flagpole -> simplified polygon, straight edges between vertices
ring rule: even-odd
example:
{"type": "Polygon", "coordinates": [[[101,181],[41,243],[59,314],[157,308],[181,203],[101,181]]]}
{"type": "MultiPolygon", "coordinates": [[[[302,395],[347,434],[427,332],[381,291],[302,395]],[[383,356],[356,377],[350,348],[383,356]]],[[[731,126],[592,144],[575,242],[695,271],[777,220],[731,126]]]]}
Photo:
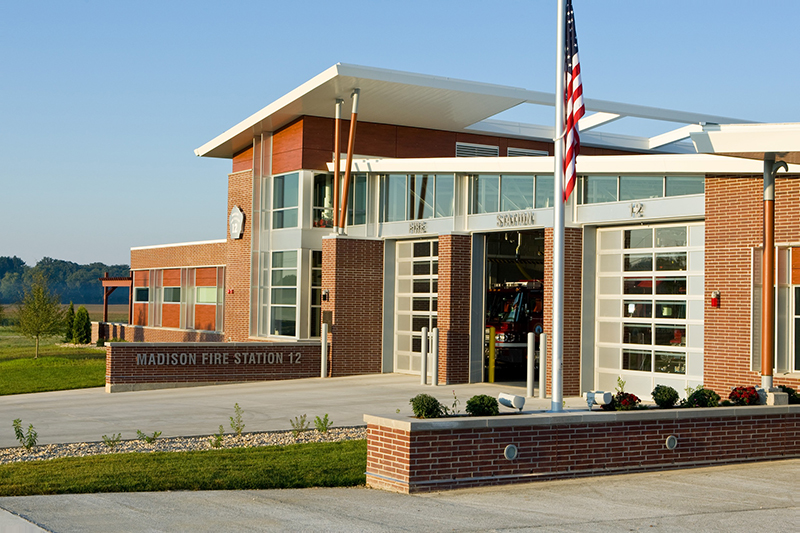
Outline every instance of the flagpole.
{"type": "Polygon", "coordinates": [[[555,110],[554,171],[554,210],[553,233],[553,263],[552,286],[553,294],[551,343],[552,341],[551,360],[552,391],[551,412],[563,412],[563,396],[562,383],[564,295],[565,215],[564,180],[564,136],[565,48],[565,18],[566,0],[557,0],[557,36],[555,110]]]}

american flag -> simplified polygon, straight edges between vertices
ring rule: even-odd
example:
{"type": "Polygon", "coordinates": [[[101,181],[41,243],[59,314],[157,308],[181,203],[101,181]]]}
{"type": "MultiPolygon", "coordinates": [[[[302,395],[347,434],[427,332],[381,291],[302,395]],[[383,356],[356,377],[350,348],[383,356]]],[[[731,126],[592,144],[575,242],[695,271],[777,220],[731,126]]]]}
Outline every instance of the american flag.
{"type": "Polygon", "coordinates": [[[564,140],[565,144],[564,169],[564,202],[568,199],[575,186],[576,180],[575,161],[579,152],[580,144],[578,129],[578,122],[585,113],[581,80],[574,14],[571,0],[567,0],[566,7],[565,71],[565,108],[566,116],[564,140]]]}

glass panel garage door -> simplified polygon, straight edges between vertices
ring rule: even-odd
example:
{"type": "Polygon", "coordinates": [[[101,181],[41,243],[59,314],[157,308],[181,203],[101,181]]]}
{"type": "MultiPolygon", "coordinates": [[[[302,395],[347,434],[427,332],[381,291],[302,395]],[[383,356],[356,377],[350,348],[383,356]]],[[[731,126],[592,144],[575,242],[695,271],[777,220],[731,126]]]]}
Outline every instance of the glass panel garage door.
{"type": "Polygon", "coordinates": [[[400,241],[397,246],[397,269],[396,293],[395,372],[420,373],[422,339],[421,332],[423,327],[427,327],[430,332],[437,324],[438,260],[438,240],[427,240],[423,241],[400,241]]]}
{"type": "Polygon", "coordinates": [[[626,390],[648,400],[656,384],[670,385],[682,394],[685,387],[700,384],[703,378],[703,348],[704,224],[684,224],[677,225],[657,225],[602,229],[598,230],[595,360],[595,385],[598,389],[614,391],[618,375],[626,381],[626,390]]]}

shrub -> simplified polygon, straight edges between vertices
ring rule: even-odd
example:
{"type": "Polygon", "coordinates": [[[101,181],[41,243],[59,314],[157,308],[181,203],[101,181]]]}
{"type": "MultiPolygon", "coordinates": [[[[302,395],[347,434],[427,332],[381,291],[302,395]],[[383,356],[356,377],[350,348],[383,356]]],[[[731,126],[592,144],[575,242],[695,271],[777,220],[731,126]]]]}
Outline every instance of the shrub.
{"type": "Polygon", "coordinates": [[[760,397],[755,387],[751,386],[740,386],[732,389],[731,393],[729,395],[730,401],[739,406],[748,405],[758,405],[760,402],[760,397]]]}
{"type": "Polygon", "coordinates": [[[21,419],[15,419],[12,423],[16,438],[26,450],[30,450],[37,444],[38,434],[34,429],[34,425],[29,424],[27,431],[27,434],[22,432],[22,423],[21,419]]]}
{"type": "Polygon", "coordinates": [[[306,431],[309,427],[307,420],[307,416],[308,415],[304,414],[292,420],[290,418],[290,423],[293,429],[292,432],[294,438],[296,439],[302,432],[306,431]]]}
{"type": "Polygon", "coordinates": [[[96,344],[97,347],[104,347],[105,345],[106,340],[104,339],[105,338],[99,337],[95,344],[96,344]]]}
{"type": "Polygon", "coordinates": [[[326,413],[323,418],[316,416],[314,421],[316,430],[321,433],[327,433],[331,425],[328,414],[326,413]]]}
{"type": "Polygon", "coordinates": [[[77,344],[89,344],[91,341],[91,321],[88,312],[84,306],[80,306],[76,312],[73,327],[73,342],[77,344]]]}
{"type": "Polygon", "coordinates": [[[657,385],[651,394],[654,401],[660,408],[671,408],[675,406],[679,399],[679,394],[675,389],[669,386],[661,385],[657,385]]]}
{"type": "Polygon", "coordinates": [[[65,318],[65,323],[64,342],[69,343],[73,342],[74,335],[73,332],[75,313],[74,306],[71,300],[65,318]]]}
{"type": "Polygon", "coordinates": [[[499,405],[497,399],[488,395],[476,395],[469,399],[466,404],[466,412],[472,416],[495,416],[499,414],[499,405]]]}
{"type": "Polygon", "coordinates": [[[720,401],[720,397],[716,392],[711,389],[707,389],[700,385],[690,393],[686,400],[681,404],[687,407],[717,407],[720,401]]]}
{"type": "Polygon", "coordinates": [[[782,385],[777,386],[784,392],[788,394],[788,398],[789,404],[800,404],[800,394],[794,389],[788,386],[782,385]]]}
{"type": "Polygon", "coordinates": [[[155,431],[152,436],[146,434],[139,430],[137,430],[137,435],[139,439],[149,444],[153,444],[162,433],[163,432],[155,431]]]}
{"type": "Polygon", "coordinates": [[[235,415],[230,417],[230,422],[231,428],[237,436],[241,436],[242,432],[245,427],[242,417],[243,411],[236,402],[234,407],[235,415]]]}
{"type": "Polygon", "coordinates": [[[636,409],[639,407],[641,400],[636,395],[624,391],[625,382],[620,375],[617,379],[616,393],[612,398],[612,403],[601,406],[605,410],[631,410],[636,409]]]}
{"type": "Polygon", "coordinates": [[[113,449],[118,445],[121,440],[121,433],[114,434],[110,435],[112,436],[102,435],[102,441],[108,448],[113,449]]]}
{"type": "Polygon", "coordinates": [[[419,394],[410,400],[410,401],[414,415],[418,418],[437,418],[443,416],[444,410],[439,401],[434,397],[427,394],[419,394]]]}
{"type": "Polygon", "coordinates": [[[209,443],[212,448],[221,448],[224,438],[224,426],[220,424],[218,433],[213,434],[209,440],[209,443]]]}

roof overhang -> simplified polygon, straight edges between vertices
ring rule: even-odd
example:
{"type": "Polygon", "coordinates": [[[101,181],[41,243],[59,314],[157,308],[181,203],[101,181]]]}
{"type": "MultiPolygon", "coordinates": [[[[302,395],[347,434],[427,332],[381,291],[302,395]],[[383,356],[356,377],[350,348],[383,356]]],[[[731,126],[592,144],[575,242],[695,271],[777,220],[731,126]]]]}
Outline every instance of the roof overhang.
{"type": "Polygon", "coordinates": [[[800,123],[777,123],[773,124],[704,124],[702,131],[691,133],[691,138],[698,153],[707,154],[717,154],[763,161],[768,154],[772,154],[776,161],[783,161],[793,164],[800,164],[800,123]]]}
{"type": "MultiPolygon", "coordinates": [[[[251,146],[255,135],[276,131],[303,116],[334,118],[336,98],[345,100],[344,114],[348,112],[352,89],[360,88],[358,117],[359,121],[459,132],[481,132],[504,131],[508,135],[540,140],[553,140],[552,127],[519,125],[517,133],[505,123],[486,121],[491,117],[522,104],[554,106],[555,98],[553,93],[533,91],[522,88],[338,63],[195,150],[196,156],[229,158],[251,146]]],[[[652,151],[669,144],[673,150],[675,143],[687,138],[691,129],[699,129],[700,122],[744,122],[738,119],[599,100],[587,99],[583,102],[590,113],[579,122],[580,131],[587,131],[621,118],[630,117],[693,125],[689,129],[685,126],[652,138],[627,138],[620,146],[621,136],[592,132],[586,136],[585,143],[617,148],[652,151]]]]}

